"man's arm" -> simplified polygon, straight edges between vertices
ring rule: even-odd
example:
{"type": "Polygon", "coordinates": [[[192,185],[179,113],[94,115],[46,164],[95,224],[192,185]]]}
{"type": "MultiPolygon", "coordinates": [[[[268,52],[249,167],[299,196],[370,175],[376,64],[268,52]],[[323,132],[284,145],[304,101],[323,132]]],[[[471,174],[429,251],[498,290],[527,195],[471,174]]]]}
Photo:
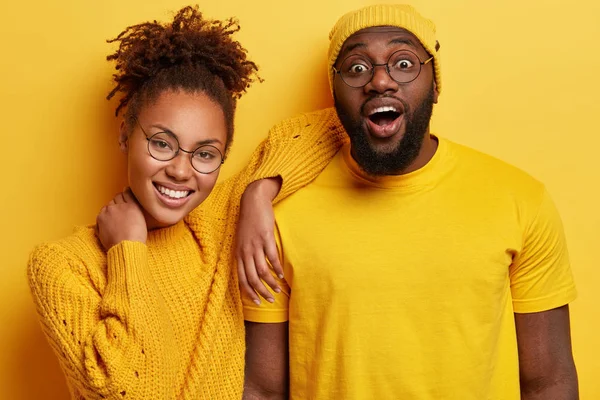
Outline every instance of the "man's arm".
{"type": "Polygon", "coordinates": [[[521,393],[521,399],[526,400],[579,400],[577,375],[572,354],[570,330],[569,309],[567,305],[552,310],[534,313],[516,313],[515,318],[519,357],[521,393]]]}
{"type": "Polygon", "coordinates": [[[288,399],[288,323],[258,323],[246,321],[246,357],[245,380],[243,400],[251,400],[288,399]]]}

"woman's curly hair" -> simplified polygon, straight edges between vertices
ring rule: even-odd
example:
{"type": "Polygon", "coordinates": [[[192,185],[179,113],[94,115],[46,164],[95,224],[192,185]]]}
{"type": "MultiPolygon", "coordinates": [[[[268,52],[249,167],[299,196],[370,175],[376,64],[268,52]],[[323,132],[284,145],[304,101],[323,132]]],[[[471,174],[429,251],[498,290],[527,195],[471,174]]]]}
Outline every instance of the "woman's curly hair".
{"type": "Polygon", "coordinates": [[[171,23],[165,24],[154,21],[128,27],[108,43],[119,42],[119,48],[107,57],[107,61],[115,61],[116,73],[112,76],[116,85],[106,98],[110,99],[118,93],[123,94],[115,111],[116,115],[127,106],[126,121],[131,125],[141,106],[156,99],[163,91],[180,89],[191,92],[201,91],[222,106],[228,126],[228,145],[233,133],[233,119],[236,102],[256,78],[261,81],[257,74],[257,65],[247,59],[247,51],[231,36],[241,28],[235,18],[222,21],[205,19],[197,6],[188,6],[178,11],[171,23]]]}

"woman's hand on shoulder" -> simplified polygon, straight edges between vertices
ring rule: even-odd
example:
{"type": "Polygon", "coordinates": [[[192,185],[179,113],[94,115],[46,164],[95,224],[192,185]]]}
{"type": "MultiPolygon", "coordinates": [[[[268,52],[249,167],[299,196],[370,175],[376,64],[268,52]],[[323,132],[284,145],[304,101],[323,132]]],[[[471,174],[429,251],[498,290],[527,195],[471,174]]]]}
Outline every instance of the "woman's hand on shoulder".
{"type": "Polygon", "coordinates": [[[235,253],[237,263],[239,284],[242,295],[247,295],[254,303],[261,304],[257,293],[268,301],[273,302],[273,296],[263,283],[263,281],[267,284],[278,294],[281,290],[271,272],[270,263],[275,273],[282,279],[283,271],[279,258],[274,232],[275,219],[273,210],[272,201],[279,191],[282,182],[278,179],[264,179],[250,184],[242,197],[236,239],[235,253]]]}
{"type": "Polygon", "coordinates": [[[140,206],[128,187],[122,193],[118,193],[107,205],[103,207],[97,217],[96,224],[97,234],[103,246],[107,251],[115,245],[123,241],[136,241],[145,243],[147,239],[147,227],[144,215],[140,206]]]}

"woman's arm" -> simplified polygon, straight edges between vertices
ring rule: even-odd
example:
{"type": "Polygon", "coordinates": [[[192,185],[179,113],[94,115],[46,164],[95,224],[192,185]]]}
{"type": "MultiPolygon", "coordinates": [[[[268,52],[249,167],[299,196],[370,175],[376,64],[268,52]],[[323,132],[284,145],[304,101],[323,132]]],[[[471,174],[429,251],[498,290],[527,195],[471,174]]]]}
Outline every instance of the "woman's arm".
{"type": "Polygon", "coordinates": [[[213,237],[221,245],[220,254],[230,254],[234,245],[230,236],[240,216],[240,202],[245,190],[251,183],[267,178],[277,178],[281,180],[281,188],[276,194],[276,198],[272,199],[270,191],[263,191],[262,196],[243,196],[254,200],[243,204],[245,217],[239,220],[240,226],[235,255],[229,262],[235,263],[236,258],[242,262],[237,269],[245,275],[240,275],[242,292],[249,294],[256,301],[260,302],[255,290],[268,298],[268,292],[259,280],[252,278],[255,287],[248,286],[246,276],[256,275],[271,285],[275,284],[265,263],[264,254],[268,257],[272,265],[277,265],[278,261],[274,251],[275,247],[274,237],[270,233],[273,229],[272,204],[289,196],[315,179],[330,161],[347,139],[344,131],[334,109],[328,109],[302,115],[283,121],[272,128],[267,138],[256,149],[246,167],[236,175],[216,187],[208,198],[187,217],[186,221],[199,238],[213,237]]]}
{"type": "Polygon", "coordinates": [[[134,242],[124,242],[112,247],[107,256],[106,286],[99,288],[89,281],[86,262],[78,261],[58,245],[44,245],[36,249],[31,257],[28,269],[29,283],[43,328],[70,382],[86,399],[121,398],[124,391],[131,399],[156,398],[172,398],[172,372],[178,360],[172,329],[164,311],[164,306],[148,270],[146,245],[134,242]]]}
{"type": "MultiPolygon", "coordinates": [[[[44,331],[56,353],[71,385],[87,399],[113,398],[118,399],[174,398],[173,374],[179,361],[177,346],[165,306],[149,269],[147,246],[140,241],[115,240],[106,226],[102,229],[102,213],[108,212],[105,208],[99,217],[100,233],[104,238],[103,242],[108,248],[105,260],[92,232],[86,237],[72,237],[58,243],[40,246],[32,254],[28,268],[29,283],[44,331]]],[[[123,218],[122,222],[129,226],[134,225],[123,218]]],[[[115,229],[114,221],[108,225],[115,229]]],[[[113,217],[120,218],[118,211],[113,217]]]]}
{"type": "Polygon", "coordinates": [[[273,301],[272,295],[266,288],[262,281],[267,283],[276,293],[280,290],[270,271],[269,264],[279,277],[283,279],[283,272],[278,255],[273,232],[274,222],[273,204],[296,192],[316,178],[330,161],[347,139],[347,135],[338,119],[334,109],[326,109],[284,121],[272,128],[267,139],[263,145],[265,164],[259,168],[258,174],[278,171],[282,181],[282,187],[278,189],[273,199],[273,189],[261,180],[248,186],[242,198],[238,225],[235,251],[241,292],[249,297],[254,303],[260,304],[259,294],[269,302],[273,301]]]}
{"type": "Polygon", "coordinates": [[[274,229],[275,221],[272,203],[279,192],[281,187],[281,179],[267,178],[251,183],[242,196],[235,251],[238,270],[238,277],[241,291],[257,304],[261,304],[257,293],[270,302],[274,301],[273,297],[262,282],[265,282],[278,294],[282,290],[270,272],[267,260],[272,266],[274,271],[280,279],[283,279],[283,269],[280,262],[274,235],[274,229]]]}

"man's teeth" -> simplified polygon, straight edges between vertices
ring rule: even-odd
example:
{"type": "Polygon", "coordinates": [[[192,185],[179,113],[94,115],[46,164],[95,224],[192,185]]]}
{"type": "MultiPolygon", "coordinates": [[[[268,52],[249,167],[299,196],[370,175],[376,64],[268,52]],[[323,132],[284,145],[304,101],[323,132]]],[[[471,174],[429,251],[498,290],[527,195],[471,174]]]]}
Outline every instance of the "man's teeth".
{"type": "Polygon", "coordinates": [[[392,106],[382,106],[384,107],[379,107],[375,109],[370,112],[369,116],[373,115],[377,113],[388,112],[398,112],[396,108],[392,106]]]}
{"type": "Polygon", "coordinates": [[[177,191],[169,189],[159,185],[156,185],[158,190],[163,194],[169,197],[178,199],[181,198],[186,197],[189,193],[189,191],[177,191]]]}

